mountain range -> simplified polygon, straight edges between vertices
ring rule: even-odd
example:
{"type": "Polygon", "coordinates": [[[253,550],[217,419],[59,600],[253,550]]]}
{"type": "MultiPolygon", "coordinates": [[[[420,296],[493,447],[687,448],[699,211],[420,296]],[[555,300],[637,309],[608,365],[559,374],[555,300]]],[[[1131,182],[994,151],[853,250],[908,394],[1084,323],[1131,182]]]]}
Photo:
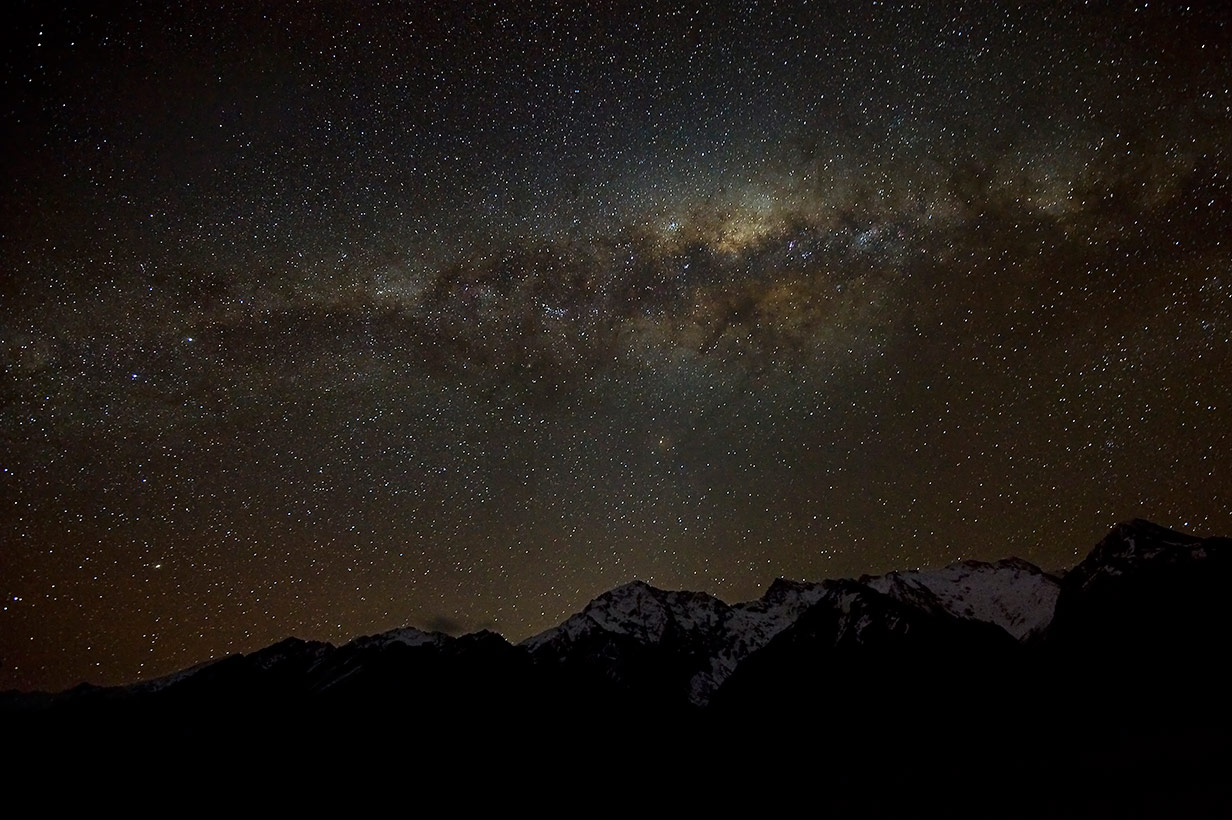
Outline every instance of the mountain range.
{"type": "Polygon", "coordinates": [[[11,747],[28,749],[33,761],[54,759],[68,748],[101,750],[149,763],[169,754],[307,762],[346,753],[349,760],[394,760],[443,776],[483,768],[587,781],[690,784],[711,797],[728,787],[818,789],[836,809],[973,808],[995,798],[993,815],[1218,814],[1227,808],[1232,735],[1227,656],[1232,614],[1232,539],[1194,537],[1137,519],[1117,526],[1075,568],[1053,574],[1022,560],[964,561],[939,569],[816,582],[776,580],[757,601],[729,604],[705,593],[661,590],[638,580],[605,592],[559,625],[516,645],[489,631],[456,637],[404,628],[335,645],[291,638],[253,653],[223,658],[159,679],[111,689],[84,686],[59,694],[9,693],[0,697],[0,720],[11,747]]]}

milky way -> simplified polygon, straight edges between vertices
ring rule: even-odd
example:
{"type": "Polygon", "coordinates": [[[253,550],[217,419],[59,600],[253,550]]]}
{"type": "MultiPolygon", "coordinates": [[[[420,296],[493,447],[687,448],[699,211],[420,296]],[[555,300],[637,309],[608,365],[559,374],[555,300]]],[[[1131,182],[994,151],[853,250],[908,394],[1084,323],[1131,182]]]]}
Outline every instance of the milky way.
{"type": "Polygon", "coordinates": [[[856,3],[558,4],[448,3],[134,6],[108,15],[31,4],[4,35],[4,192],[0,196],[0,506],[0,688],[127,682],[294,635],[335,641],[407,624],[455,632],[491,627],[516,640],[555,624],[601,591],[631,578],[746,600],[778,576],[817,579],[1017,554],[1052,570],[1072,564],[1112,523],[1137,516],[1201,533],[1232,533],[1232,261],[1228,146],[1232,141],[1228,12],[1176,4],[1029,4],[1025,9],[856,3]]]}

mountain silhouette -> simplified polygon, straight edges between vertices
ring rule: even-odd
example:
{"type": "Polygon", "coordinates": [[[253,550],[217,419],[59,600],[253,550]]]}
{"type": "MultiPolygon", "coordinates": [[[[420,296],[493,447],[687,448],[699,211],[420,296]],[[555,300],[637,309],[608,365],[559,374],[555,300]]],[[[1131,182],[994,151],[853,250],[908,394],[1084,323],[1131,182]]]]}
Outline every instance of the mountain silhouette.
{"type": "Polygon", "coordinates": [[[1202,814],[1224,810],[1232,734],[1226,652],[1232,628],[1232,540],[1189,536],[1137,519],[1117,526],[1077,565],[1059,577],[1019,559],[961,562],[942,569],[813,582],[779,579],[757,600],[730,605],[705,593],[661,590],[638,580],[606,592],[558,626],[516,645],[489,631],[456,637],[406,628],[334,645],[291,638],[248,655],[234,655],[160,679],[112,689],[84,686],[57,695],[10,693],[0,698],[4,734],[31,772],[72,748],[95,768],[120,760],[153,767],[171,758],[302,766],[328,759],[356,767],[397,765],[431,773],[437,786],[479,769],[603,786],[652,782],[716,799],[726,788],[816,791],[834,810],[889,814],[988,810],[988,816],[1090,816],[1151,813],[1202,814]]]}

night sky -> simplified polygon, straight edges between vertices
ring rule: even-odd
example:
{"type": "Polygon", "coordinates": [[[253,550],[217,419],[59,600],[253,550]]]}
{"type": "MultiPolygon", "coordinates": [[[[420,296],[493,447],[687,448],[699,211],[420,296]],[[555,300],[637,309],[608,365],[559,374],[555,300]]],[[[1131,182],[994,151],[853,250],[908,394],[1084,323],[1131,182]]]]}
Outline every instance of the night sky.
{"type": "Polygon", "coordinates": [[[102,3],[93,11],[30,2],[4,23],[0,104],[0,689],[124,683],[294,636],[338,642],[407,624],[457,633],[489,627],[516,641],[555,624],[606,589],[634,578],[738,601],[757,597],[776,576],[815,580],[1018,555],[1051,570],[1072,565],[1116,522],[1137,516],[1201,534],[1232,534],[1232,12],[1222,3],[769,3],[440,3],[102,3]]]}

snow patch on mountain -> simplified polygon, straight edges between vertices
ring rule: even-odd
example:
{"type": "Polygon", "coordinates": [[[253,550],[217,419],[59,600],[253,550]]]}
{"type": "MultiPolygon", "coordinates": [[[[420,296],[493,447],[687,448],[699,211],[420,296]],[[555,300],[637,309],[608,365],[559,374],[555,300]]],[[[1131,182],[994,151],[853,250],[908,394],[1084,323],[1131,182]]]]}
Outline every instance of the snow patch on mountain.
{"type": "Polygon", "coordinates": [[[859,581],[872,589],[930,612],[940,611],[959,618],[988,622],[999,626],[1020,641],[1041,633],[1052,620],[1060,587],[1058,579],[1025,560],[1010,558],[991,563],[969,560],[956,563],[939,570],[894,572],[875,577],[864,576],[859,581]]]}
{"type": "Polygon", "coordinates": [[[1085,590],[1117,576],[1144,571],[1162,566],[1193,564],[1207,560],[1215,546],[1230,543],[1228,538],[1201,538],[1172,530],[1145,520],[1136,519],[1117,525],[1067,577],[1067,584],[1085,590]]]}
{"type": "Polygon", "coordinates": [[[676,651],[684,648],[701,663],[688,682],[689,700],[703,706],[743,661],[797,621],[804,612],[826,599],[825,605],[852,617],[841,622],[843,641],[857,641],[871,622],[864,595],[880,593],[927,613],[993,623],[1021,641],[1043,630],[1052,618],[1059,586],[1057,579],[1024,560],[1008,559],[993,564],[967,560],[936,571],[895,573],[853,581],[812,583],[777,579],[758,600],[729,605],[704,593],[662,591],[638,580],[604,593],[562,624],[524,641],[522,645],[537,657],[562,659],[583,641],[607,634],[627,637],[647,646],[667,646],[676,651]]]}
{"type": "Polygon", "coordinates": [[[672,630],[688,633],[710,633],[716,629],[727,607],[725,603],[705,593],[659,590],[639,581],[620,587],[601,597],[586,608],[585,614],[600,627],[610,632],[629,635],[644,643],[652,644],[662,642],[672,630]]]}
{"type": "Polygon", "coordinates": [[[583,640],[606,633],[631,638],[647,646],[671,645],[673,649],[685,648],[703,664],[688,682],[689,699],[696,705],[705,704],[742,659],[763,646],[822,596],[822,585],[780,580],[774,582],[761,599],[731,606],[705,593],[660,590],[641,581],[631,582],[601,595],[563,623],[525,641],[521,645],[540,658],[562,657],[583,640]]]}
{"type": "Polygon", "coordinates": [[[582,612],[572,616],[558,626],[523,641],[522,645],[534,654],[562,649],[596,632],[603,632],[630,637],[644,644],[657,645],[674,636],[707,636],[718,629],[728,608],[727,604],[705,593],[660,590],[642,581],[635,581],[608,591],[589,603],[582,612]]]}
{"type": "Polygon", "coordinates": [[[700,705],[708,701],[741,661],[767,644],[774,637],[792,624],[806,610],[822,598],[826,590],[826,584],[776,579],[760,599],[736,604],[730,607],[723,621],[721,639],[706,668],[698,672],[690,682],[690,699],[700,705]]]}
{"type": "Polygon", "coordinates": [[[411,627],[403,627],[374,635],[357,638],[348,645],[352,648],[361,649],[382,648],[394,645],[400,645],[408,647],[438,646],[454,639],[444,633],[436,632],[427,632],[411,627]]]}

